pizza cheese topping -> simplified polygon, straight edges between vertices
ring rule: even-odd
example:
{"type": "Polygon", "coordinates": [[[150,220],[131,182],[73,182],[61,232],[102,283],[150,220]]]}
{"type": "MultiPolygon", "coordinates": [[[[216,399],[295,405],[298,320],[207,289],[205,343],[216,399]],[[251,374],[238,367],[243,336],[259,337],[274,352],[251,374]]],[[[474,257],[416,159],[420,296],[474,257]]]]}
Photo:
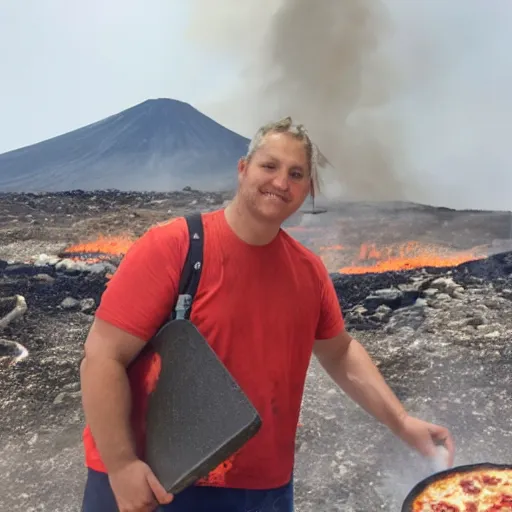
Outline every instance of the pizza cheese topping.
{"type": "Polygon", "coordinates": [[[412,512],[512,512],[512,470],[477,469],[467,472],[453,473],[433,482],[422,491],[413,502],[412,512]]]}

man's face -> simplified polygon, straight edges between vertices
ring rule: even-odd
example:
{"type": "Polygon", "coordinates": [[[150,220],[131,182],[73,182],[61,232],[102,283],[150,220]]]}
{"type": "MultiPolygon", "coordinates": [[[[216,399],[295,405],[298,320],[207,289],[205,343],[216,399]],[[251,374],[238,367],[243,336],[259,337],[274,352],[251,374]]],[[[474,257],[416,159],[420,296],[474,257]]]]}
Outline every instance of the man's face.
{"type": "Polygon", "coordinates": [[[260,218],[273,224],[282,223],[296,211],[302,205],[310,190],[310,174],[305,144],[287,133],[271,133],[265,136],[263,143],[253,155],[250,161],[241,160],[238,167],[240,188],[239,193],[249,210],[260,218]]]}

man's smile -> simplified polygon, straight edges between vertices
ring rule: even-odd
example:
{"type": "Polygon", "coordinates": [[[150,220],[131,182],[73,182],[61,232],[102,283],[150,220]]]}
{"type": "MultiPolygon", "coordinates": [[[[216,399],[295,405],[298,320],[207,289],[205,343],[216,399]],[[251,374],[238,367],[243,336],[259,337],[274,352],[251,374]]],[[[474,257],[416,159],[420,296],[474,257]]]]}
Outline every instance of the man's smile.
{"type": "Polygon", "coordinates": [[[283,202],[288,203],[289,201],[286,197],[280,194],[278,194],[274,192],[262,192],[263,195],[268,199],[279,202],[283,202]]]}

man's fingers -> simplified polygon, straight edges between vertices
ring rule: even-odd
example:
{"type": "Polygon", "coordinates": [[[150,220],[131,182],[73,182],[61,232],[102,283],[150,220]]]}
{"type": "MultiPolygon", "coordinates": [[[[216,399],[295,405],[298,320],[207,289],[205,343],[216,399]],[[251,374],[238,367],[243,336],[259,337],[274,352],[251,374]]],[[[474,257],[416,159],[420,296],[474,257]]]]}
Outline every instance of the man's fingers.
{"type": "Polygon", "coordinates": [[[448,433],[446,437],[444,440],[444,445],[447,450],[449,454],[449,458],[448,463],[449,463],[449,467],[452,467],[454,462],[454,450],[455,452],[454,443],[452,437],[448,433]]]}
{"type": "Polygon", "coordinates": [[[432,437],[436,444],[441,444],[447,450],[448,454],[448,460],[447,462],[449,467],[452,467],[454,462],[454,453],[455,449],[453,440],[448,429],[443,427],[433,426],[435,428],[431,432],[432,437]]]}
{"type": "Polygon", "coordinates": [[[173,495],[167,492],[158,480],[154,474],[150,471],[147,476],[147,480],[149,485],[159,504],[166,504],[170,503],[173,499],[173,495]]]}

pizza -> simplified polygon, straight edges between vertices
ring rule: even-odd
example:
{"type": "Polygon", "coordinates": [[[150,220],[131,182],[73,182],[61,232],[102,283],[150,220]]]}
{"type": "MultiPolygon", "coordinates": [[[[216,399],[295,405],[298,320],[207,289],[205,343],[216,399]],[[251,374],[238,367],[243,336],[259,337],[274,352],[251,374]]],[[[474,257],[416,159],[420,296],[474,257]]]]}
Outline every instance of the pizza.
{"type": "Polygon", "coordinates": [[[413,501],[411,512],[512,512],[512,469],[499,469],[481,468],[469,471],[448,473],[443,477],[429,484],[413,501]]]}

